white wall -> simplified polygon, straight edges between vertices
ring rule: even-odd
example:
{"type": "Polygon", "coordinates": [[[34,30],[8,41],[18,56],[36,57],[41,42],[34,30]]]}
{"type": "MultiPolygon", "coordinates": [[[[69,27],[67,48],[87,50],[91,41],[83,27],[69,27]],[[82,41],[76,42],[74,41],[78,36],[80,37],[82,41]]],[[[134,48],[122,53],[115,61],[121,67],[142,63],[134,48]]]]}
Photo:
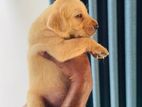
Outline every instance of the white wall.
{"type": "Polygon", "coordinates": [[[28,78],[27,61],[26,57],[27,53],[27,41],[28,31],[30,26],[32,22],[48,5],[48,0],[0,0],[0,107],[22,107],[24,104],[26,100],[26,95],[28,83],[28,78]]]}

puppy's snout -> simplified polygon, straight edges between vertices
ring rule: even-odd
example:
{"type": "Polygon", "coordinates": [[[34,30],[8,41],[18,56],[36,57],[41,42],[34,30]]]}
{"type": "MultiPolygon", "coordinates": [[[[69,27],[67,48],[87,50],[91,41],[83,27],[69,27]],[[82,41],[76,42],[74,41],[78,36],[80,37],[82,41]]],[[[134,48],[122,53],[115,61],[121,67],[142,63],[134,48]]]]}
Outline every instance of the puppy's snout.
{"type": "Polygon", "coordinates": [[[97,21],[93,19],[92,22],[93,27],[96,31],[99,27],[99,25],[97,21]]]}
{"type": "Polygon", "coordinates": [[[94,24],[94,29],[98,29],[99,27],[99,25],[97,23],[95,26],[94,24]]]}

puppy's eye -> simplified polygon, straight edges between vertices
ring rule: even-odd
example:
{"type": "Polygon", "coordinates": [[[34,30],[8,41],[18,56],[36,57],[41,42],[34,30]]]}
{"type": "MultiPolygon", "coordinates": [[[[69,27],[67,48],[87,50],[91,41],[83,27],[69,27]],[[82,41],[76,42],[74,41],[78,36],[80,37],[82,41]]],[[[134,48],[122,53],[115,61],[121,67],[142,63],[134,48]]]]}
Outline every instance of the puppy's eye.
{"type": "Polygon", "coordinates": [[[79,14],[74,17],[80,19],[83,18],[83,15],[81,14],[79,14]]]}

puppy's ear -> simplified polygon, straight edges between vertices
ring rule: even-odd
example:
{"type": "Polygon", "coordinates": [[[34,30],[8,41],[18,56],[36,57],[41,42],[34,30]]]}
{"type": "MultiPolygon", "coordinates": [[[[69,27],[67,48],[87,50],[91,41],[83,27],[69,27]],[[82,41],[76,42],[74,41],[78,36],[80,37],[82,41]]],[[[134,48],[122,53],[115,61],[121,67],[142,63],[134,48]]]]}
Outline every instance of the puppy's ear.
{"type": "Polygon", "coordinates": [[[59,32],[66,32],[67,26],[67,24],[64,17],[59,14],[61,13],[57,12],[52,14],[48,17],[47,26],[49,29],[58,33],[59,32]]]}

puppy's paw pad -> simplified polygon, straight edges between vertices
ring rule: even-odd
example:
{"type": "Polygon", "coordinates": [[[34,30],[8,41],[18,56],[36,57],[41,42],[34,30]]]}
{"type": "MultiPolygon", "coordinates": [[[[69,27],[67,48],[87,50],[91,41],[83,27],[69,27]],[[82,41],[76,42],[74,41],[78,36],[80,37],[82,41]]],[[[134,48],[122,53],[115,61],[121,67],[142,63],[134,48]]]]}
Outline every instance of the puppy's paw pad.
{"type": "Polygon", "coordinates": [[[95,49],[95,52],[94,50],[93,54],[96,59],[103,59],[109,55],[109,53],[106,48],[105,48],[100,45],[99,46],[99,47],[95,49]]]}
{"type": "Polygon", "coordinates": [[[101,54],[97,54],[96,57],[96,59],[102,59],[106,58],[109,54],[110,53],[106,54],[102,53],[101,54]]]}

